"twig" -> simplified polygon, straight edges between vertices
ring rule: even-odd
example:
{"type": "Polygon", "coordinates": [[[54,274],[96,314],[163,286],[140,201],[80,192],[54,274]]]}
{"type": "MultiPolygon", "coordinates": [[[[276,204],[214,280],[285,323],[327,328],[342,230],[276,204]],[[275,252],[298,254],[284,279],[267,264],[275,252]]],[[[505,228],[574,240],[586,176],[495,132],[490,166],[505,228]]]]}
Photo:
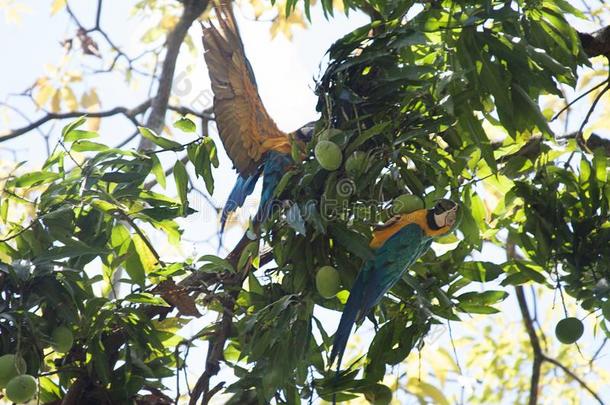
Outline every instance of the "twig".
{"type": "Polygon", "coordinates": [[[547,356],[542,353],[542,359],[547,362],[551,363],[560,368],[583,388],[587,391],[596,399],[599,404],[604,405],[604,403],[600,396],[588,386],[588,384],[568,368],[556,359],[547,356]]]}
{"type": "Polygon", "coordinates": [[[592,88],[586,91],[575,99],[570,102],[565,106],[551,118],[551,122],[555,120],[564,112],[577,102],[591,93],[606,84],[608,84],[607,83],[606,79],[596,85],[592,88]]]}
{"type": "Polygon", "coordinates": [[[589,362],[590,366],[592,366],[594,362],[598,357],[608,341],[608,339],[609,338],[605,337],[602,343],[593,356],[589,362]]]}
{"type": "Polygon", "coordinates": [[[135,222],[128,214],[121,210],[116,210],[124,220],[129,223],[129,224],[135,231],[140,237],[156,260],[158,264],[163,264],[163,262],[160,257],[160,256],[152,244],[143,232],[135,222]]]}

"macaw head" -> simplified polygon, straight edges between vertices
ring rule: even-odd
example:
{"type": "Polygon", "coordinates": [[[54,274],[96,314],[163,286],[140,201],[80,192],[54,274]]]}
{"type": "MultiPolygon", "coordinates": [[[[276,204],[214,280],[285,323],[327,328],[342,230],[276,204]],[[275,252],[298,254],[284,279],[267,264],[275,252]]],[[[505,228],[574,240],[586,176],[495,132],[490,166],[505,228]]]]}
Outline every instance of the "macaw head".
{"type": "Polygon", "coordinates": [[[300,128],[293,132],[294,136],[294,139],[300,142],[304,143],[308,143],[312,138],[314,133],[316,121],[313,121],[306,124],[300,128]]]}
{"type": "Polygon", "coordinates": [[[441,229],[446,228],[448,233],[453,227],[456,223],[459,205],[451,200],[446,199],[442,199],[437,201],[434,207],[430,211],[432,217],[437,229],[441,229]]]}

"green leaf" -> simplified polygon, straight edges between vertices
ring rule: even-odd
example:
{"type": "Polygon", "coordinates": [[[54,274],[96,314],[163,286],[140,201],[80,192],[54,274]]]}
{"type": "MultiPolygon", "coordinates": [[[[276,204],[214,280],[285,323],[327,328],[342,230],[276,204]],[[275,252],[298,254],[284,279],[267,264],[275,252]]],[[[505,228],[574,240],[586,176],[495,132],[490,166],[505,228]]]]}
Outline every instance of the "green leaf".
{"type": "Polygon", "coordinates": [[[152,154],[151,156],[152,162],[152,166],[151,171],[155,177],[157,183],[163,188],[167,187],[166,186],[166,177],[165,172],[156,154],[152,154]]]}
{"type": "Polygon", "coordinates": [[[212,255],[205,255],[200,257],[198,261],[201,262],[207,262],[210,264],[212,264],[214,269],[218,269],[222,271],[233,272],[235,271],[231,264],[226,260],[222,258],[212,255]]]}
{"type": "Polygon", "coordinates": [[[181,211],[181,215],[184,215],[188,206],[188,201],[187,197],[188,191],[188,175],[185,167],[183,163],[179,160],[177,160],[174,166],[173,172],[177,190],[177,192],[183,208],[181,211]]]}
{"type": "Polygon", "coordinates": [[[471,281],[486,282],[496,279],[500,274],[504,274],[501,266],[490,262],[464,262],[458,269],[459,273],[466,278],[471,281]]]}
{"type": "Polygon", "coordinates": [[[302,215],[298,204],[293,204],[286,213],[286,221],[288,225],[298,233],[303,234],[301,235],[306,235],[305,222],[302,215]]]}
{"type": "Polygon", "coordinates": [[[465,304],[460,303],[456,308],[462,312],[478,314],[495,314],[500,312],[499,310],[493,307],[484,305],[473,304],[463,303],[465,304]]]}
{"type": "Polygon", "coordinates": [[[50,183],[61,178],[61,175],[52,172],[40,171],[33,171],[25,174],[13,180],[13,185],[18,188],[30,187],[37,186],[44,184],[50,183]]]}
{"type": "Polygon", "coordinates": [[[553,132],[548,125],[548,122],[540,110],[540,107],[538,106],[521,86],[513,82],[511,87],[512,89],[513,100],[514,104],[528,110],[528,117],[530,122],[536,125],[538,129],[549,136],[553,136],[553,132]]]}
{"type": "Polygon", "coordinates": [[[487,305],[494,304],[505,299],[508,295],[508,293],[504,291],[494,290],[486,291],[480,293],[476,292],[468,292],[460,295],[456,298],[460,301],[460,304],[474,304],[487,305]]]}
{"type": "Polygon", "coordinates": [[[173,126],[185,132],[191,133],[196,131],[196,126],[194,122],[189,119],[185,117],[181,117],[181,118],[174,122],[173,126]]]}
{"type": "Polygon", "coordinates": [[[328,231],[335,240],[353,254],[365,260],[373,258],[372,252],[369,246],[368,240],[362,235],[347,228],[344,224],[336,222],[328,223],[328,231]]]}
{"type": "Polygon", "coordinates": [[[259,241],[251,241],[246,247],[243,251],[238,262],[238,266],[237,266],[239,270],[243,269],[248,261],[249,260],[254,258],[259,255],[259,241]]]}
{"type": "Polygon", "coordinates": [[[212,161],[210,158],[210,148],[205,144],[200,144],[197,150],[197,160],[201,165],[201,170],[200,172],[204,180],[205,186],[206,184],[206,189],[211,196],[214,190],[214,181],[211,167],[212,161]]]}
{"type": "Polygon", "coordinates": [[[164,299],[158,296],[148,293],[136,293],[130,294],[123,299],[129,302],[145,304],[157,306],[168,307],[170,306],[164,299]]]}
{"type": "Polygon", "coordinates": [[[89,345],[89,351],[91,352],[93,365],[97,375],[104,384],[108,384],[111,380],[111,374],[110,369],[108,363],[108,359],[106,355],[106,350],[103,345],[102,341],[101,336],[98,335],[89,345]]]}
{"type": "Polygon", "coordinates": [[[86,140],[78,140],[72,144],[71,150],[76,152],[97,151],[105,151],[110,148],[106,145],[99,143],[86,140]]]}
{"type": "Polygon", "coordinates": [[[140,134],[145,138],[149,140],[163,149],[172,150],[183,150],[183,145],[179,143],[157,135],[153,130],[143,127],[138,127],[140,134]]]}
{"type": "Polygon", "coordinates": [[[410,378],[407,383],[407,391],[420,398],[420,402],[424,403],[428,403],[427,399],[430,399],[432,403],[439,405],[449,405],[449,402],[441,390],[430,384],[425,382],[418,378],[410,378]]]}
{"type": "Polygon", "coordinates": [[[83,116],[74,121],[70,123],[62,129],[62,136],[65,140],[68,135],[74,130],[82,125],[86,122],[86,118],[83,116]]]}
{"type": "Polygon", "coordinates": [[[73,129],[75,130],[72,130],[64,136],[64,141],[67,142],[71,142],[79,140],[90,139],[96,138],[99,137],[99,133],[92,131],[79,130],[73,129]]]}
{"type": "Polygon", "coordinates": [[[130,240],[127,245],[126,258],[124,262],[124,267],[131,280],[138,285],[143,287],[145,283],[146,272],[142,263],[134,242],[130,240]]]}
{"type": "Polygon", "coordinates": [[[80,242],[73,240],[70,245],[51,248],[47,252],[36,257],[34,261],[36,263],[42,263],[50,261],[68,258],[77,257],[88,255],[104,255],[108,250],[95,247],[90,247],[80,242]]]}

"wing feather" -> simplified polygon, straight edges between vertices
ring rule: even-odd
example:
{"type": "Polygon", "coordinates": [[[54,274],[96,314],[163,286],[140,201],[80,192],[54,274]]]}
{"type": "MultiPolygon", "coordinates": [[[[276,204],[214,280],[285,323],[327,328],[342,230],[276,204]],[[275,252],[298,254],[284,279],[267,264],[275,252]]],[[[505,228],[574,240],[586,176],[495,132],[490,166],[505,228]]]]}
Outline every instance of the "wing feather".
{"type": "Polygon", "coordinates": [[[366,316],[368,313],[395,284],[399,281],[410,266],[422,255],[426,252],[430,245],[431,239],[425,236],[423,231],[417,224],[409,224],[395,234],[382,246],[375,253],[375,257],[371,266],[368,267],[369,272],[364,294],[364,298],[361,309],[360,317],[366,316]]]}
{"type": "Polygon", "coordinates": [[[287,135],[279,129],[266,110],[258,93],[256,82],[251,66],[245,54],[243,45],[229,0],[222,0],[213,3],[219,25],[208,22],[203,28],[203,43],[206,51],[204,55],[208,68],[214,95],[214,111],[220,136],[227,152],[238,172],[244,175],[252,174],[259,166],[262,155],[270,149],[285,148],[289,144],[287,135]]]}

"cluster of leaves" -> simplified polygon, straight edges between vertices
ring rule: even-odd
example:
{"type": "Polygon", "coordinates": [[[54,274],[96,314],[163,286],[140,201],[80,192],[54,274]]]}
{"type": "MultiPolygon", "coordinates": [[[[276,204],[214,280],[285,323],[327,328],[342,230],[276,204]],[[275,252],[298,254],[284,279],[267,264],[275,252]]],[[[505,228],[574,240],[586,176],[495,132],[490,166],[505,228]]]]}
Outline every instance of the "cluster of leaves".
{"type": "MultiPolygon", "coordinates": [[[[593,310],[602,307],[610,290],[608,283],[610,279],[610,224],[609,220],[610,200],[610,185],[608,181],[608,159],[599,148],[590,160],[584,155],[580,161],[578,173],[574,173],[572,168],[560,165],[548,165],[539,169],[531,182],[518,181],[507,197],[507,201],[519,200],[515,205],[515,213],[520,219],[508,227],[511,237],[516,240],[527,256],[554,278],[559,285],[564,287],[566,292],[577,299],[585,310],[593,310]]],[[[607,334],[606,324],[602,322],[602,325],[607,334]]]]}
{"type": "MultiPolygon", "coordinates": [[[[6,236],[0,244],[1,265],[0,270],[0,353],[17,353],[27,360],[29,374],[60,374],[59,381],[41,377],[41,401],[49,402],[63,397],[76,378],[83,380],[92,388],[87,392],[88,399],[120,404],[135,396],[144,386],[165,389],[159,379],[174,375],[179,360],[173,350],[182,341],[175,333],[186,321],[176,316],[153,322],[150,307],[167,307],[172,295],[154,294],[153,287],[171,277],[187,273],[196,266],[188,260],[183,263],[163,263],[146,233],[146,229],[160,231],[175,245],[181,234],[175,219],[193,212],[187,205],[188,177],[184,163],[177,161],[173,170],[178,199],[150,190],[144,180],[150,179],[165,187],[166,179],[157,154],[162,152],[187,150],[196,174],[203,176],[212,188],[211,167],[217,164],[215,146],[209,138],[200,137],[184,145],[141,127],[141,134],[161,148],[149,153],[115,149],[94,141],[98,133],[77,129],[86,122],[81,118],[64,128],[61,141],[40,170],[10,177],[4,185],[0,210],[6,236]],[[53,353],[51,331],[60,324],[69,327],[75,336],[75,344],[68,353],[53,353]],[[21,205],[35,206],[35,215],[30,218],[13,218],[21,205]],[[113,278],[116,272],[126,272],[120,282],[130,289],[126,295],[112,289],[120,287],[113,278]],[[89,263],[100,269],[90,276],[89,263]]],[[[190,120],[181,119],[174,126],[192,134],[196,127],[190,120]]]]}
{"type": "MultiPolygon", "coordinates": [[[[218,165],[214,143],[205,136],[183,145],[142,128],[139,133],[160,148],[152,153],[111,148],[93,140],[97,133],[81,130],[82,119],[65,128],[59,145],[40,170],[9,178],[4,186],[0,208],[4,237],[0,246],[0,353],[20,353],[27,361],[29,374],[58,374],[60,378],[40,377],[42,402],[62,398],[76,381],[85,381],[90,401],[116,403],[131,401],[143,389],[164,389],[160,379],[171,376],[186,362],[175,348],[193,344],[174,335],[195,303],[172,282],[194,270],[208,278],[199,288],[208,310],[234,314],[224,358],[239,380],[227,389],[236,404],[254,400],[296,403],[315,396],[345,400],[361,394],[374,401],[380,393],[387,366],[400,363],[415,349],[421,349],[432,326],[468,314],[493,314],[506,292],[490,290],[479,292],[480,283],[500,278],[505,286],[533,281],[550,285],[561,284],[589,310],[600,307],[607,292],[608,212],[607,156],[598,152],[591,159],[572,144],[558,146],[537,101],[540,95],[560,95],[559,84],[574,85],[577,65],[586,63],[575,32],[566,22],[563,13],[580,14],[565,1],[344,1],[345,9],[360,8],[377,19],[340,40],[330,50],[331,63],[318,84],[319,108],[323,118],[302,162],[284,176],[275,193],[288,203],[265,224],[264,240],[271,246],[275,263],[251,273],[233,300],[225,300],[223,279],[234,274],[230,262],[208,254],[202,267],[192,260],[176,263],[163,263],[148,235],[158,231],[172,243],[180,241],[180,231],[175,220],[193,212],[188,205],[189,180],[186,162],[178,159],[172,168],[177,198],[150,189],[150,180],[166,188],[166,175],[157,154],[182,150],[211,195],[214,187],[212,167],[218,165]],[[392,290],[370,317],[380,326],[366,356],[353,360],[337,380],[327,361],[333,334],[314,309],[341,310],[362,263],[372,256],[368,244],[373,225],[392,216],[391,201],[404,192],[420,196],[428,203],[449,193],[451,198],[462,203],[459,233],[437,241],[450,249],[441,256],[430,250],[392,290]],[[343,289],[334,298],[323,298],[315,288],[316,270],[325,264],[337,267],[343,289]],[[336,143],[343,153],[343,164],[335,171],[324,170],[313,157],[313,148],[321,138],[336,143]],[[509,241],[519,254],[502,264],[469,261],[471,252],[490,242],[504,249],[509,241]],[[62,355],[49,350],[51,330],[60,324],[69,326],[77,339],[71,351],[62,355]],[[112,291],[115,272],[126,272],[120,283],[129,286],[128,294],[112,291]],[[580,164],[567,164],[560,159],[568,153],[577,154],[580,164]],[[171,305],[183,312],[169,316],[163,307],[171,305]],[[535,140],[539,147],[532,153],[521,152],[535,140]]],[[[438,398],[436,390],[412,378],[407,387],[422,398],[438,398]]],[[[258,262],[258,243],[249,244],[237,266],[258,262]]],[[[175,125],[189,134],[195,131],[194,124],[184,118],[175,125]]],[[[156,1],[144,0],[138,7],[152,13],[156,1]]],[[[162,33],[152,28],[146,41],[155,42],[162,33]]],[[[221,328],[214,324],[197,336],[209,336],[221,328]]],[[[324,10],[332,14],[333,1],[323,1],[324,10]]],[[[285,6],[289,12],[299,1],[287,0],[285,6]]],[[[176,22],[168,16],[163,31],[176,22]]],[[[52,103],[57,91],[43,101],[52,103]]],[[[294,160],[302,158],[295,146],[294,160]]]]}
{"type": "MultiPolygon", "coordinates": [[[[538,182],[548,172],[556,187],[564,174],[589,179],[585,154],[580,169],[569,165],[561,171],[556,163],[566,153],[574,152],[574,144],[560,148],[538,104],[539,95],[561,95],[559,84],[574,85],[577,65],[587,63],[576,34],[563,17],[565,13],[581,14],[566,2],[445,1],[431,2],[402,1],[374,5],[383,21],[375,21],[347,35],[330,49],[331,64],[317,86],[320,97],[318,107],[323,116],[311,148],[321,138],[336,143],[343,150],[344,165],[330,173],[311,158],[286,175],[275,192],[291,202],[284,216],[279,215],[265,238],[273,248],[277,266],[265,272],[270,276],[262,301],[246,310],[269,335],[257,336],[255,349],[240,334],[234,343],[241,357],[253,361],[277,357],[283,346],[272,335],[287,341],[305,333],[300,323],[271,324],[264,311],[285,301],[278,299],[278,290],[293,300],[295,307],[282,305],[288,319],[302,319],[293,312],[311,301],[328,309],[341,309],[348,294],[344,290],[331,300],[318,295],[313,284],[317,267],[330,264],[338,268],[343,287],[349,290],[364,260],[371,256],[368,246],[372,224],[387,219],[392,213],[388,206],[393,198],[406,192],[420,196],[431,202],[451,191],[451,197],[463,203],[460,238],[448,237],[439,242],[453,244],[451,251],[437,258],[432,250],[392,290],[393,299],[385,298],[374,315],[381,326],[365,358],[354,364],[366,366],[362,375],[350,368],[336,381],[326,365],[306,354],[299,363],[282,365],[289,370],[273,378],[265,377],[273,368],[261,369],[260,362],[238,385],[242,390],[249,386],[268,399],[271,392],[283,391],[287,400],[294,396],[294,384],[303,385],[303,360],[320,376],[315,382],[319,395],[329,400],[338,391],[337,399],[348,399],[361,392],[370,396],[390,365],[399,363],[415,348],[420,346],[431,325],[447,320],[459,320],[459,312],[489,314],[497,312],[493,305],[506,297],[505,291],[474,292],[472,283],[503,278],[502,285],[517,285],[531,280],[545,284],[553,275],[547,266],[551,253],[538,246],[539,232],[531,230],[534,222],[544,222],[553,200],[538,182]],[[525,256],[499,264],[467,261],[472,250],[489,241],[503,248],[513,241],[525,256]],[[531,190],[543,204],[535,212],[522,206],[536,204],[522,190],[531,190]],[[534,138],[542,146],[533,154],[519,153],[534,138]],[[418,3],[422,8],[406,22],[403,16],[418,3]],[[362,161],[355,169],[346,165],[351,157],[362,161]],[[489,196],[486,206],[481,193],[489,196]]],[[[564,193],[566,212],[556,219],[560,224],[587,222],[587,248],[598,248],[607,241],[602,234],[607,222],[606,179],[598,175],[597,193],[591,197],[588,185],[577,181],[564,193]],[[574,200],[580,198],[588,209],[575,207],[574,200]]],[[[541,228],[556,241],[557,248],[572,253],[573,232],[561,234],[541,228]]],[[[315,316],[307,341],[318,332],[322,337],[320,351],[329,349],[331,338],[315,316]]],[[[579,287],[580,297],[591,295],[597,279],[579,287]]],[[[606,156],[599,154],[594,165],[605,173],[606,156]]],[[[600,257],[588,255],[588,260],[598,266],[600,257]]],[[[312,390],[302,385],[301,396],[307,397],[312,390]]],[[[282,357],[290,358],[291,349],[286,349],[282,357]]],[[[580,274],[573,275],[580,281],[587,278],[580,274]]]]}

